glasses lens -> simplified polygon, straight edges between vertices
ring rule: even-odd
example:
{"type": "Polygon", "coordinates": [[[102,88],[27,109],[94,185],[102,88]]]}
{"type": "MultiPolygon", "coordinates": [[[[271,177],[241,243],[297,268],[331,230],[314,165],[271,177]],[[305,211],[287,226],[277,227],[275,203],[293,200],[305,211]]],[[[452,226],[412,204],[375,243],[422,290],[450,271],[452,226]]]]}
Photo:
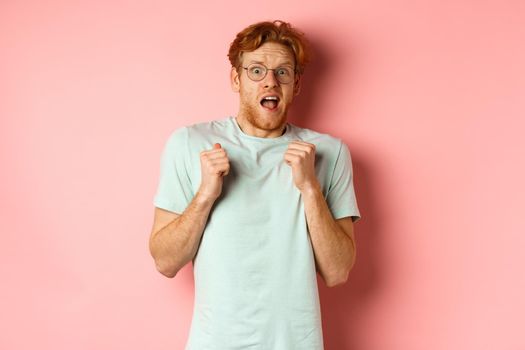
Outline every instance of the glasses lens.
{"type": "Polygon", "coordinates": [[[256,64],[251,64],[253,65],[248,66],[247,73],[248,71],[248,77],[253,80],[256,81],[262,80],[266,75],[266,69],[264,66],[256,64]]]}
{"type": "Polygon", "coordinates": [[[274,70],[276,78],[277,78],[279,82],[286,84],[286,83],[290,83],[293,79],[293,71],[291,68],[285,67],[281,67],[274,70]]]}
{"type": "MultiPolygon", "coordinates": [[[[252,64],[247,67],[247,73],[249,78],[254,81],[259,81],[265,78],[268,69],[264,66],[260,64],[252,64]]],[[[286,84],[292,82],[294,77],[294,72],[292,68],[288,67],[278,67],[280,68],[273,69],[275,77],[280,83],[286,84]]]]}

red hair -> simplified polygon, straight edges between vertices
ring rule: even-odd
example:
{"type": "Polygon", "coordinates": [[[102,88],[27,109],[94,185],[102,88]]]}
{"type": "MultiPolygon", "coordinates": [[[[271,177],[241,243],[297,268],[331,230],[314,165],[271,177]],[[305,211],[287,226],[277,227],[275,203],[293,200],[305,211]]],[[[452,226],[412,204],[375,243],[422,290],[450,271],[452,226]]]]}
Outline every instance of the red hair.
{"type": "Polygon", "coordinates": [[[278,20],[272,22],[266,21],[253,24],[238,33],[235,39],[230,45],[228,56],[232,67],[238,68],[241,63],[241,59],[243,52],[250,52],[255,50],[267,42],[275,42],[286,46],[293,52],[295,60],[296,71],[299,75],[303,73],[306,65],[310,59],[309,44],[303,33],[294,28],[288,23],[278,20]]]}

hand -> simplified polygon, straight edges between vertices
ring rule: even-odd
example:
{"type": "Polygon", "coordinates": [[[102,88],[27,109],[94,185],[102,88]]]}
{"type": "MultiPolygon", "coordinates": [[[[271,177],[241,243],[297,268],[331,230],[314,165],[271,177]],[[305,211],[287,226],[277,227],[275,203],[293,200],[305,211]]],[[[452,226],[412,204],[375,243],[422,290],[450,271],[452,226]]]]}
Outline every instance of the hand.
{"type": "Polygon", "coordinates": [[[292,169],[293,180],[296,187],[302,192],[319,186],[315,173],[315,145],[301,141],[292,141],[289,145],[287,150],[284,155],[284,160],[292,169]]]}
{"type": "Polygon", "coordinates": [[[198,192],[207,199],[216,200],[220,195],[222,190],[223,178],[224,176],[228,175],[230,167],[229,160],[225,151],[219,143],[215,143],[213,149],[200,152],[201,174],[201,184],[198,192]]]}

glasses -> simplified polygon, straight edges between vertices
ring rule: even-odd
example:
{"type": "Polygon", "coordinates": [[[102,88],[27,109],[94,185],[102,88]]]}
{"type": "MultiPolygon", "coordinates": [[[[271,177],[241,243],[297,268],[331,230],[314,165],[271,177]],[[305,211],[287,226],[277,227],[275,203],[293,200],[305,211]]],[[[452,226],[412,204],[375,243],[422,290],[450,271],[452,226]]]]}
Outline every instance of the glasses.
{"type": "Polygon", "coordinates": [[[263,80],[266,76],[269,70],[274,71],[274,75],[279,82],[283,84],[287,84],[293,82],[295,70],[289,67],[283,66],[285,67],[280,67],[273,69],[268,68],[262,64],[255,63],[250,65],[247,67],[241,67],[246,70],[247,70],[247,74],[250,79],[254,81],[259,81],[263,80]]]}

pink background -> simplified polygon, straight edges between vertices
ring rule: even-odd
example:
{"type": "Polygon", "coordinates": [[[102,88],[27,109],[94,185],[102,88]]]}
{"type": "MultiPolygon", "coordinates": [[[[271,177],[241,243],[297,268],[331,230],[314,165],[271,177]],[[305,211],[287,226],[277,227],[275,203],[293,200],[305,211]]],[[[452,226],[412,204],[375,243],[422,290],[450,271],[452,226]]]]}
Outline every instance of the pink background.
{"type": "Polygon", "coordinates": [[[236,33],[247,25],[260,20],[279,18],[290,21],[309,35],[318,54],[306,73],[305,85],[291,121],[344,139],[352,150],[358,201],[363,218],[356,226],[358,260],[346,285],[327,289],[319,277],[326,349],[384,350],[449,349],[524,349],[523,325],[525,310],[523,197],[525,108],[525,6],[523,1],[340,1],[247,3],[243,0],[211,3],[144,1],[1,1],[0,6],[0,233],[0,349],[182,349],[189,329],[193,304],[192,265],[187,265],[174,280],[156,273],[148,248],[161,150],[170,132],[178,126],[235,115],[238,101],[229,88],[227,48],[236,33]]]}

